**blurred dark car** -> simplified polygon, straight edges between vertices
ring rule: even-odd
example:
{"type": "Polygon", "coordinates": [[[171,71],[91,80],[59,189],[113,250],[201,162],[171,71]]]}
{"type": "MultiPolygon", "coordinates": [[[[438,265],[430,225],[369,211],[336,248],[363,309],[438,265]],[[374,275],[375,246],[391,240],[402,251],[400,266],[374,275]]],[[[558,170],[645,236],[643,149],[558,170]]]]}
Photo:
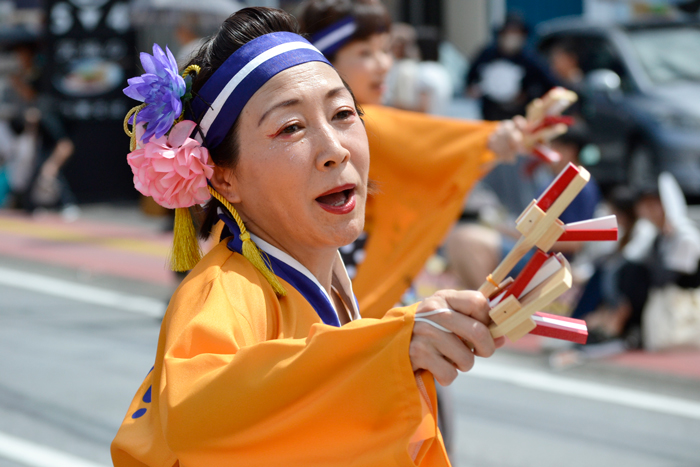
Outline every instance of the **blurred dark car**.
{"type": "Polygon", "coordinates": [[[601,154],[600,162],[590,170],[602,185],[626,181],[634,186],[647,185],[660,171],[669,171],[676,177],[687,195],[700,196],[700,22],[653,22],[630,24],[591,25],[577,19],[563,19],[543,23],[538,30],[538,50],[545,54],[556,44],[564,42],[578,55],[579,65],[585,76],[578,90],[582,98],[579,110],[590,131],[591,142],[597,145],[601,154]]]}

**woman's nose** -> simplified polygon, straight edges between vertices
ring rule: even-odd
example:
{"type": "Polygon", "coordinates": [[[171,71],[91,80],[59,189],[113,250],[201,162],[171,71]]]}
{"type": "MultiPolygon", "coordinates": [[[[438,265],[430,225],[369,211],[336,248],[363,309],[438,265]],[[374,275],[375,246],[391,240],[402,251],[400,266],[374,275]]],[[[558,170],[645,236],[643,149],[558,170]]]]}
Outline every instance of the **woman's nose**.
{"type": "Polygon", "coordinates": [[[375,59],[378,69],[384,73],[388,72],[391,67],[392,58],[390,54],[384,51],[380,51],[375,54],[375,59]]]}
{"type": "Polygon", "coordinates": [[[317,157],[317,168],[320,170],[325,170],[333,168],[347,162],[350,158],[350,153],[342,144],[338,134],[332,127],[323,131],[323,137],[320,142],[322,146],[317,157]]]}

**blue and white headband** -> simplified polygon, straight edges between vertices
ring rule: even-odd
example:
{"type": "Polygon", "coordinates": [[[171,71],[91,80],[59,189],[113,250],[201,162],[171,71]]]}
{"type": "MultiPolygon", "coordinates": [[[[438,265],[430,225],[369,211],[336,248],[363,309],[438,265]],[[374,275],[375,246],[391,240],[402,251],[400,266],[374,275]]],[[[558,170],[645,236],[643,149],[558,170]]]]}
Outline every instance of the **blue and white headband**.
{"type": "Polygon", "coordinates": [[[357,24],[352,16],[348,16],[315,33],[311,37],[311,43],[326,56],[332,55],[336,52],[349,41],[357,30],[357,24]]]}
{"type": "Polygon", "coordinates": [[[201,88],[191,103],[194,120],[198,122],[205,139],[205,144],[210,150],[220,144],[240,114],[245,105],[258,89],[274,76],[287,68],[313,61],[323,62],[332,66],[322,53],[308,41],[297,34],[286,32],[277,32],[261,36],[245,44],[230,56],[214,73],[201,88]]]}

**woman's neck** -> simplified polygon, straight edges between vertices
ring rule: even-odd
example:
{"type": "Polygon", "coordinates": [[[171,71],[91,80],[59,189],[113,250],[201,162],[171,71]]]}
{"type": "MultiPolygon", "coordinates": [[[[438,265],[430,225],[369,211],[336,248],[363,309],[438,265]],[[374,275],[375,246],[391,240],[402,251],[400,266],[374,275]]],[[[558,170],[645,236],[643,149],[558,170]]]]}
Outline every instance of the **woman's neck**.
{"type": "Polygon", "coordinates": [[[310,250],[302,247],[296,244],[287,244],[283,241],[279,241],[264,232],[254,229],[251,233],[294,259],[307,269],[318,281],[323,288],[330,294],[332,281],[333,268],[338,256],[337,249],[332,248],[322,249],[315,248],[310,250]]]}

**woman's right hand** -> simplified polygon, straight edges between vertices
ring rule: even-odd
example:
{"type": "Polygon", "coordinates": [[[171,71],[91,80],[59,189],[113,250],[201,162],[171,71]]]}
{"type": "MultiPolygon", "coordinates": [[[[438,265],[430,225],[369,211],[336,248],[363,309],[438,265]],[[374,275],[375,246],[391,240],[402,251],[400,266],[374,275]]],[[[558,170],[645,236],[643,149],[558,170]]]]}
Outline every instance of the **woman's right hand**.
{"type": "Polygon", "coordinates": [[[419,315],[423,313],[439,310],[450,309],[446,311],[430,315],[429,319],[451,332],[446,332],[420,320],[415,322],[409,350],[409,354],[414,372],[420,369],[429,370],[441,385],[446,386],[453,382],[459,371],[466,372],[472,368],[475,356],[488,357],[494,353],[495,349],[501,347],[505,341],[503,337],[494,340],[491,335],[488,326],[491,321],[489,314],[490,310],[487,299],[478,291],[440,290],[420,303],[415,314],[419,315]]]}
{"type": "Polygon", "coordinates": [[[502,163],[514,163],[518,154],[525,153],[524,139],[527,123],[524,117],[520,116],[516,116],[511,120],[505,120],[500,122],[494,131],[490,136],[487,144],[488,148],[495,153],[498,161],[502,163]]]}

